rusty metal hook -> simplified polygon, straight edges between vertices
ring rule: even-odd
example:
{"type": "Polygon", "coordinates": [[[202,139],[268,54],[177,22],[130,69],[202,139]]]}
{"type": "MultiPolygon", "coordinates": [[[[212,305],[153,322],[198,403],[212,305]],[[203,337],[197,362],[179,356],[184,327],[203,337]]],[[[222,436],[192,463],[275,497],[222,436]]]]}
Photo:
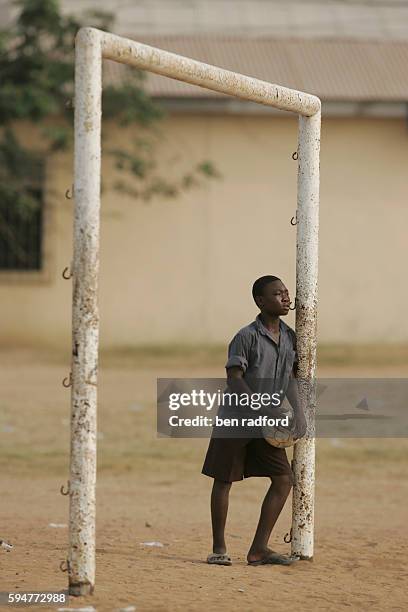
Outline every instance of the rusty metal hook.
{"type": "Polygon", "coordinates": [[[293,307],[289,307],[289,310],[296,310],[297,304],[297,298],[295,297],[294,301],[294,305],[293,307]]]}
{"type": "Polygon", "coordinates": [[[72,384],[72,372],[71,374],[70,372],[69,377],[65,377],[62,382],[62,384],[65,388],[69,388],[72,384]]]}
{"type": "Polygon", "coordinates": [[[72,184],[72,187],[66,190],[65,194],[65,198],[69,200],[73,199],[73,194],[72,196],[73,190],[74,192],[74,187],[72,184]],[[72,193],[71,192],[72,189],[72,193]]]}
{"type": "Polygon", "coordinates": [[[65,496],[69,495],[70,491],[70,482],[68,479],[67,483],[67,487],[65,490],[64,485],[61,485],[60,489],[60,493],[65,496]]]}
{"type": "Polygon", "coordinates": [[[65,267],[62,273],[62,277],[66,280],[67,280],[71,279],[73,275],[72,274],[72,269],[69,267],[65,267]],[[69,272],[69,274],[66,273],[69,272]]]}
{"type": "Polygon", "coordinates": [[[293,152],[292,157],[292,158],[294,161],[298,160],[298,153],[297,151],[293,152]]]}
{"type": "Polygon", "coordinates": [[[283,539],[285,543],[290,543],[292,540],[292,529],[291,527],[290,532],[286,533],[283,539]]]}
{"type": "Polygon", "coordinates": [[[297,225],[298,221],[297,220],[297,211],[295,215],[295,216],[292,217],[290,221],[291,225],[293,226],[297,225]]]}
{"type": "Polygon", "coordinates": [[[60,563],[59,567],[62,573],[63,572],[69,572],[70,566],[70,564],[68,560],[64,560],[60,563]]]}

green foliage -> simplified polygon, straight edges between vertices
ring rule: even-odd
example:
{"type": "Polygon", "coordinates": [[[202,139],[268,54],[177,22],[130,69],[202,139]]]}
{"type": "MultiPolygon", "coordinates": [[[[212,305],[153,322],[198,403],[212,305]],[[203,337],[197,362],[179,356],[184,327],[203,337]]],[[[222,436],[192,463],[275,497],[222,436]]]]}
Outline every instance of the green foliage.
{"type": "Polygon", "coordinates": [[[6,127],[0,146],[0,212],[5,212],[10,203],[16,208],[19,215],[29,220],[35,210],[37,210],[39,204],[34,194],[35,188],[38,184],[41,174],[41,161],[38,156],[26,150],[19,145],[12,130],[6,127]]]}
{"type": "MultiPolygon", "coordinates": [[[[88,12],[84,21],[61,13],[58,0],[16,0],[19,11],[16,21],[9,29],[0,31],[0,77],[2,84],[0,92],[0,125],[3,129],[0,145],[0,227],[10,235],[11,228],[5,229],[5,221],[1,214],[7,205],[13,204],[14,210],[23,216],[38,207],[38,191],[33,186],[38,176],[38,152],[25,150],[13,131],[14,122],[23,120],[36,124],[43,124],[42,134],[47,144],[46,154],[65,149],[72,144],[74,61],[74,36],[82,25],[90,25],[105,30],[112,29],[113,15],[102,11],[88,12]]],[[[173,183],[157,175],[154,145],[147,137],[134,142],[131,150],[122,149],[111,151],[118,171],[128,174],[133,181],[130,187],[123,178],[115,182],[117,188],[148,202],[156,193],[172,198],[181,191],[198,185],[201,179],[218,176],[210,162],[204,162],[173,183]],[[134,186],[134,180],[141,182],[138,186],[134,186]]],[[[123,67],[124,78],[121,85],[116,87],[110,86],[103,88],[103,117],[114,120],[122,127],[134,123],[156,135],[155,126],[163,116],[163,112],[149,97],[143,89],[144,72],[123,67]]]]}
{"type": "Polygon", "coordinates": [[[202,162],[191,168],[190,172],[176,179],[169,180],[158,175],[154,144],[152,140],[146,141],[140,139],[133,142],[133,152],[129,150],[113,149],[107,152],[115,159],[115,167],[118,172],[124,174],[132,180],[125,180],[121,177],[114,182],[114,188],[122,193],[149,203],[154,196],[160,195],[172,199],[176,198],[180,193],[189,189],[199,187],[206,178],[220,178],[220,175],[212,163],[208,161],[202,162]]]}
{"type": "MultiPolygon", "coordinates": [[[[41,181],[43,166],[41,158],[21,147],[15,137],[13,131],[9,128],[5,128],[2,141],[0,143],[0,255],[5,256],[4,250],[12,253],[13,260],[17,262],[19,266],[29,266],[29,261],[20,236],[13,230],[16,224],[27,236],[27,232],[33,232],[33,225],[34,217],[38,211],[41,191],[41,181]]],[[[1,262],[4,257],[0,257],[1,262]]]]}
{"type": "Polygon", "coordinates": [[[14,25],[6,31],[1,32],[0,59],[0,73],[3,85],[0,95],[0,124],[5,124],[17,119],[26,119],[37,122],[53,115],[58,116],[66,113],[66,103],[67,95],[72,94],[73,70],[73,39],[80,24],[73,18],[60,16],[57,0],[20,0],[16,3],[20,8],[20,12],[14,25]]]}
{"type": "Polygon", "coordinates": [[[136,75],[132,82],[124,84],[119,88],[108,86],[104,88],[102,101],[102,105],[104,118],[114,119],[123,127],[135,122],[145,126],[150,126],[163,117],[163,112],[158,105],[154,104],[147,94],[141,89],[140,82],[143,75],[134,70],[133,71],[136,75]]]}

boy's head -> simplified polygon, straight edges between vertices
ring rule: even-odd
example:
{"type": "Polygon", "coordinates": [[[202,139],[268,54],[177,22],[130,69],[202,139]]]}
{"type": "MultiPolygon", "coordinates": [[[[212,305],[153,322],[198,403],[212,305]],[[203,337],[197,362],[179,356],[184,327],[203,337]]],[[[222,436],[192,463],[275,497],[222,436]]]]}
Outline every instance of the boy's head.
{"type": "Polygon", "coordinates": [[[283,283],[277,276],[267,275],[257,279],[253,285],[252,294],[255,302],[261,312],[271,316],[283,316],[288,314],[290,305],[291,303],[288,290],[283,283]]]}

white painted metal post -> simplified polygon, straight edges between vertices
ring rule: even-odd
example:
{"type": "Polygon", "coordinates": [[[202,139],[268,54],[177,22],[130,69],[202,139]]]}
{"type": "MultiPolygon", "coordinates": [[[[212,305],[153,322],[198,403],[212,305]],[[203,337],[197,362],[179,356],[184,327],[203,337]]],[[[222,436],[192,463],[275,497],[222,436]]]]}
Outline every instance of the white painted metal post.
{"type": "MultiPolygon", "coordinates": [[[[95,580],[95,497],[96,475],[96,416],[99,318],[97,300],[99,257],[99,238],[101,138],[101,69],[102,57],[243,99],[300,114],[298,195],[297,286],[297,307],[296,323],[300,361],[298,374],[305,379],[312,379],[315,371],[317,287],[317,252],[320,110],[320,100],[315,96],[226,70],[92,28],[81,28],[76,39],[75,102],[75,171],[74,192],[75,200],[73,286],[72,402],[70,488],[70,543],[68,563],[70,595],[84,595],[93,592],[95,580]]],[[[314,395],[303,387],[301,391],[306,397],[310,420],[308,439],[295,446],[294,468],[296,484],[294,494],[292,551],[303,558],[311,558],[313,551],[314,431],[314,395]]]]}
{"type": "Polygon", "coordinates": [[[76,41],[75,94],[75,145],[74,184],[75,209],[74,230],[72,341],[71,449],[70,482],[69,551],[68,563],[69,581],[69,591],[71,595],[85,595],[93,592],[95,580],[95,496],[96,474],[96,418],[99,317],[97,299],[99,256],[100,165],[101,151],[101,52],[100,35],[96,30],[84,29],[78,33],[76,41]]]}
{"type": "Polygon", "coordinates": [[[319,112],[310,117],[299,116],[298,178],[297,239],[296,292],[296,328],[299,359],[299,369],[298,374],[301,399],[305,408],[308,421],[307,436],[295,445],[293,461],[294,481],[292,519],[292,554],[303,559],[313,559],[315,460],[315,416],[316,398],[314,381],[316,368],[317,322],[318,245],[319,207],[319,170],[321,113],[319,112]]]}

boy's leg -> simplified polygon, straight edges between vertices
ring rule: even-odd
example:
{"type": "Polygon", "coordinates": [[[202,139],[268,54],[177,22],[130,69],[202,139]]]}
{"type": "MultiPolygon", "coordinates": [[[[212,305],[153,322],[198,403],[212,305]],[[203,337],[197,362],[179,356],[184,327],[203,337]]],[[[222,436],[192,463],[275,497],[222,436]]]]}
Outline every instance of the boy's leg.
{"type": "Polygon", "coordinates": [[[225,527],[228,510],[229,494],[232,482],[243,480],[246,445],[251,441],[247,439],[212,437],[210,441],[203,467],[202,473],[214,479],[211,497],[211,509],[213,540],[213,552],[207,559],[208,564],[231,565],[231,560],[226,553],[225,534],[225,527]]]}
{"type": "Polygon", "coordinates": [[[228,510],[229,498],[229,494],[231,486],[231,482],[225,482],[220,480],[214,479],[211,497],[211,511],[213,540],[213,553],[222,554],[226,554],[225,533],[225,528],[228,510]]]}
{"type": "Polygon", "coordinates": [[[248,562],[258,561],[267,557],[270,552],[268,548],[268,542],[273,528],[290,492],[292,485],[292,477],[289,475],[280,475],[272,478],[272,482],[263,502],[260,516],[254,539],[247,556],[248,562]]]}

